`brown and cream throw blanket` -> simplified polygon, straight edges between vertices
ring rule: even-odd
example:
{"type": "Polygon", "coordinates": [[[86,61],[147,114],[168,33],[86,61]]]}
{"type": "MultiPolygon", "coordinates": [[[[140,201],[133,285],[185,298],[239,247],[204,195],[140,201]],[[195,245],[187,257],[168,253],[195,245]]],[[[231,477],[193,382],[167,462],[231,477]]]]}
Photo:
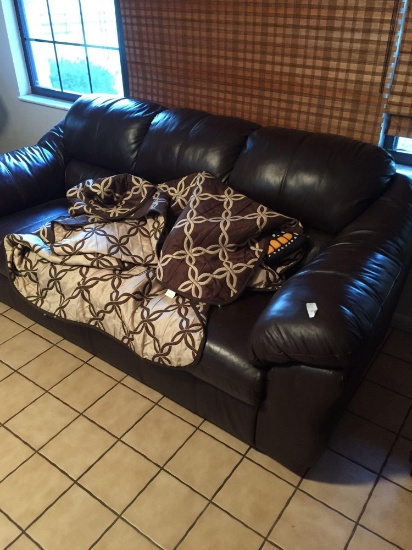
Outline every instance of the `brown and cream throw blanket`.
{"type": "Polygon", "coordinates": [[[17,290],[31,303],[59,318],[91,325],[108,333],[146,360],[169,366],[184,367],[195,363],[202,352],[208,308],[213,304],[222,305],[234,301],[246,287],[276,290],[283,282],[285,270],[298,259],[300,252],[289,255],[277,266],[269,267],[263,263],[271,233],[280,228],[296,235],[302,232],[300,224],[248,198],[206,173],[202,172],[156,186],[137,176],[123,174],[96,180],[88,180],[69,190],[67,196],[70,202],[69,217],[56,219],[32,234],[14,234],[6,236],[5,243],[10,278],[17,290]]]}

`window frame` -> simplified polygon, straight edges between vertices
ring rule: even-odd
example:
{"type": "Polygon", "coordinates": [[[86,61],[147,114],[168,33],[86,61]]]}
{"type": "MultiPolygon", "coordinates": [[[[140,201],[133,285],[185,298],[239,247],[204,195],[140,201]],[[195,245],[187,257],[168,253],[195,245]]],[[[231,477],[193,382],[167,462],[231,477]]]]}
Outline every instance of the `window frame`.
{"type": "MultiPolygon", "coordinates": [[[[34,40],[29,37],[26,21],[24,14],[24,0],[13,0],[14,4],[20,38],[24,55],[24,59],[30,85],[31,93],[38,96],[60,100],[73,102],[82,95],[82,92],[77,93],[43,87],[36,84],[36,78],[37,72],[35,62],[31,51],[30,42],[34,40]]],[[[129,82],[123,32],[121,21],[120,0],[113,0],[116,16],[116,24],[119,48],[120,66],[122,75],[123,87],[123,95],[128,98],[129,92],[129,82]]],[[[87,48],[92,47],[85,42],[82,44],[86,51],[86,59],[91,93],[93,93],[89,64],[89,59],[87,55],[87,48]]],[[[56,44],[65,44],[72,45],[71,42],[62,42],[58,40],[54,40],[54,35],[52,35],[52,40],[45,40],[35,39],[36,42],[41,42],[52,43],[54,48],[56,44]]],[[[61,88],[63,88],[59,69],[58,74],[61,88]]],[[[50,21],[51,28],[53,29],[52,21],[50,21]]],[[[102,47],[96,49],[107,49],[102,47]]],[[[107,48],[110,49],[118,49],[116,48],[107,48]]],[[[78,46],[79,44],[72,44],[78,46]]]]}
{"type": "Polygon", "coordinates": [[[383,148],[389,152],[393,156],[395,163],[408,166],[412,166],[412,153],[408,153],[397,149],[397,144],[399,137],[397,136],[392,136],[386,135],[384,141],[383,148]]]}

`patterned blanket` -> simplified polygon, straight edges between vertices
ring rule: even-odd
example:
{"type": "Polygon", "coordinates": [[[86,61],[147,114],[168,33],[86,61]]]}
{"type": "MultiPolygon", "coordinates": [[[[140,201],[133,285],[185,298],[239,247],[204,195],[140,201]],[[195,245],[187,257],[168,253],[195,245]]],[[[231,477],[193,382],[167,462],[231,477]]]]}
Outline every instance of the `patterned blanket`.
{"type": "Polygon", "coordinates": [[[285,269],[297,259],[296,255],[286,258],[276,269],[262,265],[271,231],[280,227],[301,232],[299,223],[275,212],[235,191],[205,172],[156,186],[141,178],[126,174],[84,182],[66,192],[70,202],[69,217],[56,219],[32,234],[14,234],[4,237],[10,278],[16,289],[31,303],[59,318],[91,325],[111,335],[146,360],[167,366],[184,367],[196,363],[203,349],[208,308],[213,304],[225,304],[235,300],[247,286],[275,289],[282,284],[285,269]]]}

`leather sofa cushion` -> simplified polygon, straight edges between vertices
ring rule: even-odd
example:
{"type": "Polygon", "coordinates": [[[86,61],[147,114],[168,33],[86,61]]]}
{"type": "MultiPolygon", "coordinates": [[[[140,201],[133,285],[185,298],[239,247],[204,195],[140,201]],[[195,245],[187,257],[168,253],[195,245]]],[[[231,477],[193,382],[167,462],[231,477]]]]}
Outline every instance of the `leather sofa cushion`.
{"type": "MultiPolygon", "coordinates": [[[[239,300],[221,308],[216,307],[212,309],[207,327],[207,340],[200,364],[193,366],[188,369],[193,375],[245,403],[251,405],[258,403],[264,391],[266,374],[263,370],[253,366],[247,357],[248,349],[248,340],[255,322],[270,300],[272,293],[247,292],[239,300]]],[[[5,235],[11,233],[26,233],[34,231],[47,222],[59,216],[66,215],[69,202],[65,199],[59,199],[7,216],[0,218],[0,275],[7,276],[6,262],[3,241],[5,235]]]]}
{"type": "Polygon", "coordinates": [[[83,96],[76,101],[68,112],[65,120],[64,135],[64,141],[67,155],[76,159],[107,168],[114,171],[111,173],[133,173],[139,148],[148,129],[154,117],[165,108],[160,105],[153,103],[121,98],[83,96]]]}
{"type": "Polygon", "coordinates": [[[13,233],[29,233],[34,231],[49,221],[63,215],[68,215],[67,209],[69,204],[66,198],[58,199],[6,216],[0,217],[0,274],[7,276],[6,262],[3,239],[5,235],[13,233]]]}
{"type": "Polygon", "coordinates": [[[356,218],[388,188],[396,170],[391,156],[381,148],[344,137],[272,127],[266,127],[258,130],[250,135],[245,149],[236,162],[228,182],[232,187],[273,209],[298,220],[304,224],[329,233],[337,233],[356,218]]]}
{"type": "Polygon", "coordinates": [[[258,125],[235,117],[215,116],[202,111],[181,108],[163,111],[153,121],[140,149],[134,173],[153,183],[161,183],[173,179],[179,178],[192,173],[206,171],[219,179],[226,179],[234,164],[237,157],[244,147],[248,136],[259,127],[258,125]]]}
{"type": "Polygon", "coordinates": [[[252,405],[259,403],[265,390],[266,372],[252,365],[249,356],[249,341],[253,326],[261,313],[268,304],[273,294],[271,293],[246,291],[240,298],[230,304],[220,307],[213,307],[209,315],[206,342],[201,362],[187,369],[196,377],[209,383],[217,388],[247,404],[252,405]]]}
{"type": "Polygon", "coordinates": [[[110,169],[104,168],[101,166],[97,166],[93,164],[75,159],[71,159],[68,163],[66,169],[66,187],[69,189],[88,179],[96,179],[115,175],[115,171],[110,169]]]}

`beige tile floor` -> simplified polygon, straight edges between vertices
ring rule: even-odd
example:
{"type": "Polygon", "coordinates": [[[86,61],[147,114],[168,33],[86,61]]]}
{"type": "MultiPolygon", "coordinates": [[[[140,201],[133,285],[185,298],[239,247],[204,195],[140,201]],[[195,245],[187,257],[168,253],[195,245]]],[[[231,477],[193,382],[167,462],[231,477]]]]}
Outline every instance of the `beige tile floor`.
{"type": "Polygon", "coordinates": [[[43,328],[0,303],[0,548],[57,550],[106,549],[255,550],[259,549],[310,550],[369,550],[412,549],[412,483],[410,458],[412,449],[412,336],[392,329],[319,462],[302,478],[125,374],[43,328]]]}

